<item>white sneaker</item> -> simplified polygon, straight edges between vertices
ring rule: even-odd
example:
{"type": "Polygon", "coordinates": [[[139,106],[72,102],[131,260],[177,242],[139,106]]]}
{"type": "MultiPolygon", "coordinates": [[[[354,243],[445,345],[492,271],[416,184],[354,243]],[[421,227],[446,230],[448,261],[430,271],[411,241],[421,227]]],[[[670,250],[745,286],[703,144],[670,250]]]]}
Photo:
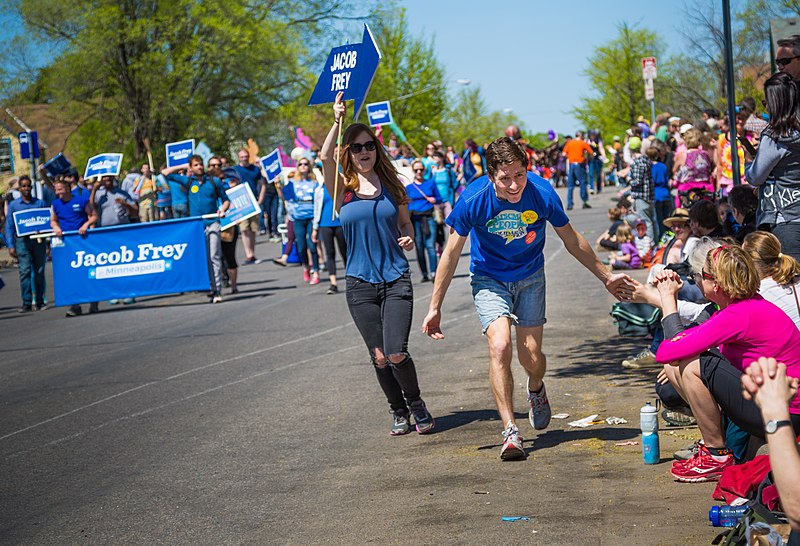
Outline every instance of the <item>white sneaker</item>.
{"type": "Polygon", "coordinates": [[[215,294],[211,302],[212,304],[216,304],[222,302],[223,300],[221,295],[219,294],[215,294]]]}
{"type": "Polygon", "coordinates": [[[661,367],[661,365],[656,362],[656,356],[648,348],[642,351],[637,355],[622,361],[622,367],[631,369],[652,368],[661,367]]]}
{"type": "Polygon", "coordinates": [[[523,447],[522,440],[517,427],[509,420],[503,433],[505,440],[501,448],[501,452],[500,456],[501,460],[510,460],[523,459],[526,455],[523,447]]]}

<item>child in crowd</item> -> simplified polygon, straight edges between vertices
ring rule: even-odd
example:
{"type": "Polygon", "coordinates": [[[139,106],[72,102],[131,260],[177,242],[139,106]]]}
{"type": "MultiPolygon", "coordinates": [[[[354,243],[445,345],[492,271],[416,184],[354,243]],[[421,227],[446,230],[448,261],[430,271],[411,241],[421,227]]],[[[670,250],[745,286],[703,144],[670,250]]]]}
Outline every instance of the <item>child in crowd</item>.
{"type": "Polygon", "coordinates": [[[608,264],[614,269],[637,269],[641,267],[642,261],[635,244],[631,228],[626,223],[618,227],[616,231],[616,240],[620,247],[619,252],[612,255],[608,264]]]}
{"type": "Polygon", "coordinates": [[[663,224],[663,220],[671,215],[673,208],[673,202],[669,186],[669,177],[667,168],[664,162],[666,153],[666,147],[654,145],[647,149],[646,154],[652,163],[652,175],[654,187],[655,224],[654,229],[655,241],[660,241],[666,230],[663,224]]]}
{"type": "Polygon", "coordinates": [[[596,240],[596,245],[609,250],[619,250],[619,244],[616,239],[616,234],[618,227],[624,224],[622,217],[622,212],[618,207],[608,208],[608,218],[611,223],[610,227],[596,240]]]}
{"type": "Polygon", "coordinates": [[[647,234],[647,226],[643,220],[639,219],[635,224],[636,233],[634,242],[641,260],[646,260],[650,258],[651,253],[653,246],[653,242],[647,234]]]}

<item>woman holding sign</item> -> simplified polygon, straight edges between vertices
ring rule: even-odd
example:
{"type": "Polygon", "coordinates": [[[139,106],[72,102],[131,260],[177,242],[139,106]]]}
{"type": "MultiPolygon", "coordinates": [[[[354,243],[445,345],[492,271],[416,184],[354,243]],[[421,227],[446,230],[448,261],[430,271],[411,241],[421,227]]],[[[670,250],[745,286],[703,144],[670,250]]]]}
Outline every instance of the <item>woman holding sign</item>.
{"type": "Polygon", "coordinates": [[[434,421],[421,397],[415,365],[408,352],[408,339],[412,321],[413,293],[408,262],[403,252],[414,249],[413,230],[407,206],[408,199],[403,186],[386,153],[369,127],[362,124],[351,124],[345,131],[337,152],[342,165],[340,175],[334,152],[346,109],[339,92],[333,107],[335,122],[326,138],[320,154],[323,164],[324,182],[338,210],[347,245],[346,276],[346,298],[351,315],[368,348],[378,381],[388,400],[393,418],[392,435],[402,435],[411,431],[411,414],[419,433],[428,433],[434,428],[434,421]]]}

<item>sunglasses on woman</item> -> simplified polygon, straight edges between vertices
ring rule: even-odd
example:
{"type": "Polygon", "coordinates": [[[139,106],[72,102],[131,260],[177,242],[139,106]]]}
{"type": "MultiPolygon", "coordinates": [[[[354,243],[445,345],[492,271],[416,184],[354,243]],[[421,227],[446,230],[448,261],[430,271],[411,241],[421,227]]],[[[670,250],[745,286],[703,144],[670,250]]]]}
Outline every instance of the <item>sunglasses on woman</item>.
{"type": "Polygon", "coordinates": [[[353,143],[349,145],[349,150],[356,154],[360,153],[364,149],[371,152],[376,150],[376,145],[375,141],[369,141],[363,144],[359,143],[353,143]]]}

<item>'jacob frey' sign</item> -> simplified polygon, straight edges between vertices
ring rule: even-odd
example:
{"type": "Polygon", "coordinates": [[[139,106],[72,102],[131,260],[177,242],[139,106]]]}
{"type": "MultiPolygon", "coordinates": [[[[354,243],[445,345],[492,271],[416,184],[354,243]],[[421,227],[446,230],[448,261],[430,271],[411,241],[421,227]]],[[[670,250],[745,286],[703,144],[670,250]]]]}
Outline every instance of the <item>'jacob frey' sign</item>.
{"type": "Polygon", "coordinates": [[[191,156],[194,155],[195,143],[194,139],[182,140],[184,141],[170,143],[166,144],[166,149],[167,167],[170,168],[176,166],[187,164],[191,156]]]}
{"type": "Polygon", "coordinates": [[[185,219],[143,224],[135,224],[90,230],[84,237],[70,231],[61,239],[53,238],[52,251],[56,305],[68,305],[92,301],[159,294],[165,294],[208,289],[209,281],[203,221],[199,218],[185,219]]]}

